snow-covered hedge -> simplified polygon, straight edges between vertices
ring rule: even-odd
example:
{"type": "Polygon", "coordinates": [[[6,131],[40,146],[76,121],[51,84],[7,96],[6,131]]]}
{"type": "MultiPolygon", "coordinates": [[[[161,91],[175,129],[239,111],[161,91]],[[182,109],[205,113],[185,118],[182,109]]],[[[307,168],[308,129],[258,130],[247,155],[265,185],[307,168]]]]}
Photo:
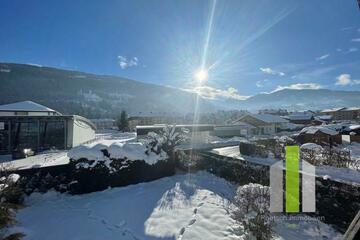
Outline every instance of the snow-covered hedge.
{"type": "Polygon", "coordinates": [[[152,151],[149,146],[143,143],[137,142],[126,142],[124,143],[114,143],[109,146],[102,144],[98,144],[94,146],[88,146],[84,145],[74,148],[70,150],[68,156],[70,157],[70,161],[76,165],[74,166],[78,169],[82,168],[87,169],[91,169],[101,165],[107,167],[111,173],[126,167],[130,161],[143,161],[151,166],[159,161],[165,160],[168,158],[166,153],[161,150],[157,152],[152,151]]]}
{"type": "Polygon", "coordinates": [[[360,162],[357,158],[352,158],[349,149],[333,148],[325,148],[321,146],[314,143],[306,143],[300,146],[300,158],[316,166],[330,166],[338,168],[349,168],[357,170],[360,170],[360,162]]]}
{"type": "Polygon", "coordinates": [[[155,145],[149,145],[145,143],[137,142],[116,142],[108,146],[103,144],[99,144],[92,146],[80,146],[69,151],[70,163],[70,172],[68,190],[73,193],[83,193],[102,190],[108,187],[121,186],[147,181],[174,174],[175,170],[174,162],[168,156],[165,151],[155,145]]]}
{"type": "Polygon", "coordinates": [[[270,239],[272,234],[272,230],[271,228],[273,223],[271,219],[269,210],[270,206],[270,188],[259,184],[249,183],[251,184],[240,186],[237,190],[235,201],[237,209],[234,213],[234,219],[236,220],[244,226],[244,230],[250,235],[253,235],[256,239],[260,240],[264,239],[270,239]]]}

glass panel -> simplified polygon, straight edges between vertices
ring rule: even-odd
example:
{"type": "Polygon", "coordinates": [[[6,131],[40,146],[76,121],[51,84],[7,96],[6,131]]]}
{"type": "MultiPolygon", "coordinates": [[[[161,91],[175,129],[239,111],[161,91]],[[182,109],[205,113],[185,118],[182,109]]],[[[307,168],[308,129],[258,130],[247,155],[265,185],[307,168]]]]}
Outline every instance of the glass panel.
{"type": "Polygon", "coordinates": [[[8,122],[0,122],[0,154],[4,154],[9,152],[10,148],[9,150],[9,126],[8,122]]]}
{"type": "Polygon", "coordinates": [[[65,126],[63,121],[41,121],[40,124],[40,149],[44,150],[53,148],[58,149],[64,149],[65,141],[65,131],[64,133],[65,126]]]}
{"type": "Polygon", "coordinates": [[[38,130],[38,123],[39,122],[35,121],[27,122],[16,122],[12,123],[12,126],[11,130],[12,138],[11,136],[13,149],[15,151],[21,151],[22,149],[29,148],[33,150],[37,150],[38,130]]]}

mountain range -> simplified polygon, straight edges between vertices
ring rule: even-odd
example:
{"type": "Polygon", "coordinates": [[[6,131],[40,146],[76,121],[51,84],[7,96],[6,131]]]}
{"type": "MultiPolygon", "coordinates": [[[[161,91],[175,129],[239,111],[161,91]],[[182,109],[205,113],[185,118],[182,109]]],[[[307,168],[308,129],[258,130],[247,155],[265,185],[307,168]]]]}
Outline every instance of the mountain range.
{"type": "Polygon", "coordinates": [[[298,90],[286,89],[267,94],[257,94],[245,100],[238,100],[226,98],[218,99],[204,99],[194,94],[175,88],[141,82],[116,76],[100,75],[61,69],[23,64],[7,63],[0,63],[0,104],[4,104],[18,101],[31,100],[47,106],[65,114],[77,114],[93,118],[115,117],[121,110],[125,110],[132,114],[155,112],[181,114],[193,112],[196,104],[202,112],[213,112],[217,110],[244,109],[251,111],[266,108],[286,108],[292,110],[318,109],[347,106],[360,106],[360,91],[336,91],[324,89],[310,90],[298,90]]]}

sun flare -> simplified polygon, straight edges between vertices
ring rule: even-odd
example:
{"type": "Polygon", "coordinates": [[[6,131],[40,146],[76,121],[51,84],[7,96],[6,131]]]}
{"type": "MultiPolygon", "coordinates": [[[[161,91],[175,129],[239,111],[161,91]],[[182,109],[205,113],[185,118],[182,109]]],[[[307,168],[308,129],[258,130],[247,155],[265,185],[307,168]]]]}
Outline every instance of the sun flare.
{"type": "Polygon", "coordinates": [[[194,75],[194,76],[197,81],[202,82],[206,81],[208,77],[208,71],[204,69],[199,69],[201,70],[196,71],[194,75]]]}

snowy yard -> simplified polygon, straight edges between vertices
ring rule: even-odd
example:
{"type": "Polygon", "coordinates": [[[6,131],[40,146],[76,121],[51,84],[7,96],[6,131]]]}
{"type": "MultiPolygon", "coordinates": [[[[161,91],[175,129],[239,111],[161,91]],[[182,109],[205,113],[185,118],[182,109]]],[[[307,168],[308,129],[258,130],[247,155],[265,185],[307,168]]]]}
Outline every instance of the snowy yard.
{"type": "MultiPolygon", "coordinates": [[[[232,205],[228,199],[233,199],[235,192],[235,186],[220,178],[205,172],[200,172],[193,174],[177,175],[150,182],[81,195],[70,195],[51,192],[44,194],[32,194],[26,201],[26,207],[18,212],[17,216],[18,224],[10,230],[26,233],[25,239],[42,240],[70,239],[83,240],[96,239],[201,239],[207,240],[216,239],[243,239],[243,235],[237,236],[234,231],[237,226],[231,216],[232,205]]],[[[279,235],[276,239],[310,239],[322,235],[332,239],[341,237],[332,228],[320,222],[293,221],[287,220],[279,223],[274,229],[279,235]]]]}
{"type": "MultiPolygon", "coordinates": [[[[49,150],[30,157],[7,162],[0,163],[0,168],[11,170],[22,170],[26,169],[47,167],[51,166],[64,165],[69,163],[70,157],[67,150],[55,150],[53,151],[49,150]]],[[[136,133],[124,133],[117,131],[105,131],[97,133],[95,140],[90,143],[80,145],[80,147],[84,147],[91,148],[97,146],[102,146],[106,148],[115,143],[122,143],[132,141],[136,139],[136,133]]]]}

